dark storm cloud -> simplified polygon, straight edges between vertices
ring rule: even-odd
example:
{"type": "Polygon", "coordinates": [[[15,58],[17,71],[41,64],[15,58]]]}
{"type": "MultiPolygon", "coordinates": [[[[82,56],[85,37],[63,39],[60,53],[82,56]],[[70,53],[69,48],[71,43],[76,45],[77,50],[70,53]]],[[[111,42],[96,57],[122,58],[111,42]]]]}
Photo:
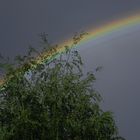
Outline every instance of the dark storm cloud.
{"type": "Polygon", "coordinates": [[[37,35],[41,32],[48,32],[51,41],[57,41],[61,39],[64,39],[74,34],[75,32],[84,31],[90,26],[96,26],[110,20],[111,19],[115,19],[123,15],[127,15],[129,13],[134,12],[140,8],[140,0],[104,0],[106,1],[100,0],[23,0],[1,0],[0,3],[0,51],[8,55],[15,55],[19,53],[23,53],[29,44],[37,44],[38,37],[37,35]]]}
{"type": "MultiPolygon", "coordinates": [[[[39,43],[39,39],[38,34],[42,32],[48,33],[51,41],[54,42],[70,37],[76,32],[85,31],[90,27],[95,27],[103,24],[111,20],[123,17],[135,13],[140,10],[140,0],[0,0],[0,52],[5,55],[10,57],[19,54],[23,54],[27,48],[28,44],[33,44],[36,48],[39,43]]],[[[136,32],[128,37],[123,37],[116,40],[111,40],[106,43],[102,43],[95,45],[95,49],[86,49],[83,56],[85,59],[86,64],[86,68],[89,70],[93,69],[94,66],[101,65],[105,66],[104,72],[99,73],[97,84],[98,89],[103,93],[104,101],[104,108],[111,109],[115,114],[121,134],[126,136],[127,140],[137,139],[138,140],[139,136],[140,124],[138,121],[140,116],[139,108],[139,95],[140,89],[138,84],[140,80],[139,74],[140,66],[139,62],[140,44],[139,40],[140,32],[136,32]],[[108,46],[114,46],[112,47],[106,47],[108,46]]]]}

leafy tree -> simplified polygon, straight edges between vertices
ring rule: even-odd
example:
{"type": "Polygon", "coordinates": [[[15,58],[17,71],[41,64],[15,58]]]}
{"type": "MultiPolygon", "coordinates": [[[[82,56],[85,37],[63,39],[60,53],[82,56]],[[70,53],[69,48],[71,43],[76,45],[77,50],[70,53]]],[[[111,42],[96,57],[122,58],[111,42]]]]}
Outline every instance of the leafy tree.
{"type": "MultiPolygon", "coordinates": [[[[18,62],[16,65],[12,65],[5,63],[2,65],[7,71],[4,82],[1,86],[0,91],[0,139],[3,140],[72,140],[123,140],[123,138],[119,137],[113,116],[111,112],[105,112],[100,108],[99,104],[102,99],[100,95],[93,87],[93,85],[96,79],[93,73],[89,73],[85,74],[82,71],[83,62],[79,54],[75,49],[69,50],[69,46],[65,46],[65,51],[58,57],[55,56],[57,55],[55,47],[51,46],[48,51],[48,42],[44,35],[43,38],[43,52],[47,51],[46,55],[41,55],[43,54],[30,47],[28,55],[22,57],[18,56],[17,58],[18,62]],[[46,60],[48,61],[43,61],[40,64],[40,60],[46,60]],[[47,60],[46,58],[50,57],[51,55],[52,57],[47,60]],[[38,55],[36,60],[36,55],[38,55]]],[[[73,45],[77,44],[83,36],[83,34],[79,36],[74,36],[73,40],[73,45]]]]}

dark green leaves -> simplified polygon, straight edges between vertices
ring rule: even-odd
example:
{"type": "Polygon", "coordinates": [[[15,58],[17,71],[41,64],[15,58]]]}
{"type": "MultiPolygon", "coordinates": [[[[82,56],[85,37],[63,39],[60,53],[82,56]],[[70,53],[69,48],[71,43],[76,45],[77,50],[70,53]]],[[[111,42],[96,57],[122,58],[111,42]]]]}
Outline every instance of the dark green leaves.
{"type": "MultiPolygon", "coordinates": [[[[83,63],[81,58],[79,54],[76,50],[70,50],[66,46],[66,51],[57,58],[37,64],[36,63],[31,55],[35,50],[30,47],[30,51],[26,57],[17,57],[19,61],[21,67],[12,67],[12,71],[7,71],[6,80],[0,91],[0,139],[5,140],[73,140],[121,140],[121,137],[118,136],[117,129],[111,112],[105,112],[101,109],[99,104],[102,99],[99,93],[93,88],[93,84],[96,79],[94,74],[90,72],[85,75],[82,70],[83,63]],[[32,65],[37,66],[32,70],[32,65]]],[[[80,36],[74,36],[74,45],[82,38],[84,34],[80,36]]],[[[43,42],[47,42],[47,39],[45,35],[41,35],[43,42]]],[[[48,53],[52,52],[55,55],[56,48],[51,48],[48,53]]]]}

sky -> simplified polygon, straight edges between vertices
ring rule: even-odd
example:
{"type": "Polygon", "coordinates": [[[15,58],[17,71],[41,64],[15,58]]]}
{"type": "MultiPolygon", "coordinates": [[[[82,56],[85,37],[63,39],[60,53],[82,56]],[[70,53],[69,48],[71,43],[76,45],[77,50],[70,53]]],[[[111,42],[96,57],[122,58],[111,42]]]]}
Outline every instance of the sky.
{"type": "Polygon", "coordinates": [[[29,44],[31,44],[34,46],[39,42],[39,38],[38,34],[42,32],[48,33],[50,42],[56,41],[57,42],[64,39],[72,36],[75,32],[86,31],[87,28],[91,27],[95,27],[103,24],[110,21],[112,19],[120,18],[122,16],[128,15],[135,12],[135,11],[139,10],[140,0],[104,0],[106,1],[100,0],[38,0],[9,0],[0,0],[0,20],[1,18],[0,27],[0,46],[1,52],[5,55],[17,55],[17,54],[25,51],[29,44]]]}
{"type": "MultiPolygon", "coordinates": [[[[129,16],[139,12],[140,6],[140,0],[23,0],[0,0],[0,53],[11,58],[19,54],[24,54],[26,51],[29,44],[33,45],[33,47],[38,47],[40,42],[39,37],[40,32],[45,32],[48,34],[50,42],[54,43],[60,42],[65,39],[70,38],[77,32],[86,31],[91,28],[95,28],[103,25],[110,22],[110,21],[129,16]]],[[[129,33],[127,32],[118,36],[114,36],[113,38],[103,38],[96,42],[91,42],[86,44],[79,49],[84,60],[86,69],[89,70],[94,69],[97,65],[101,65],[104,67],[102,71],[96,74],[97,78],[96,88],[100,91],[104,99],[103,108],[111,110],[114,113],[120,133],[123,136],[128,140],[137,140],[139,137],[140,124],[139,120],[140,116],[139,105],[140,93],[139,82],[140,78],[139,74],[140,66],[139,61],[140,43],[139,39],[140,33],[140,25],[137,29],[133,28],[129,33]]]]}

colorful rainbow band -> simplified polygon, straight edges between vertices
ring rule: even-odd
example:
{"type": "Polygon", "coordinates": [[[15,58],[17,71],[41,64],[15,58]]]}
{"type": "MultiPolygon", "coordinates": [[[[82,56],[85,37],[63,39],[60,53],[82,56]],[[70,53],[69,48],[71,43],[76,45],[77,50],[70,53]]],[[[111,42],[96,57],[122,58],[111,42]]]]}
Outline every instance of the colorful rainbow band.
{"type": "MultiPolygon", "coordinates": [[[[88,35],[83,38],[78,44],[74,45],[71,44],[73,44],[73,40],[71,39],[69,39],[65,41],[64,42],[59,44],[55,49],[57,50],[53,52],[55,53],[50,52],[52,53],[48,54],[48,52],[45,52],[41,54],[41,58],[40,56],[36,58],[36,65],[39,64],[43,63],[45,61],[50,61],[48,60],[53,59],[63,52],[65,51],[65,46],[68,46],[71,50],[71,48],[80,46],[82,44],[91,40],[99,38],[103,36],[105,36],[113,32],[115,32],[119,30],[122,30],[123,28],[137,26],[135,25],[140,25],[140,14],[135,14],[137,15],[130,16],[126,18],[122,18],[118,20],[113,21],[107,24],[102,26],[95,29],[90,29],[88,32],[87,30],[88,34],[88,35]]],[[[3,83],[3,79],[1,79],[0,84],[1,85],[3,83]]],[[[34,67],[36,67],[35,65],[34,67]]]]}
{"type": "MultiPolygon", "coordinates": [[[[58,47],[56,47],[56,52],[54,53],[60,54],[65,51],[65,46],[69,46],[69,48],[77,47],[84,43],[89,41],[92,40],[99,38],[103,36],[105,36],[113,32],[120,30],[124,29],[122,28],[137,26],[135,25],[140,25],[140,14],[138,14],[136,15],[130,16],[126,18],[124,18],[117,20],[111,22],[107,24],[102,26],[95,29],[89,29],[91,30],[87,31],[88,35],[83,38],[79,43],[74,46],[75,45],[71,45],[73,44],[73,40],[71,39],[69,39],[58,45],[58,47]]],[[[44,59],[42,60],[43,57],[41,58],[39,58],[38,56],[37,61],[38,64],[43,62],[44,61],[46,61],[50,59],[54,59],[51,57],[54,56],[56,57],[56,55],[52,54],[51,53],[48,57],[48,53],[45,53],[45,52],[41,55],[44,56],[44,59]]]]}

